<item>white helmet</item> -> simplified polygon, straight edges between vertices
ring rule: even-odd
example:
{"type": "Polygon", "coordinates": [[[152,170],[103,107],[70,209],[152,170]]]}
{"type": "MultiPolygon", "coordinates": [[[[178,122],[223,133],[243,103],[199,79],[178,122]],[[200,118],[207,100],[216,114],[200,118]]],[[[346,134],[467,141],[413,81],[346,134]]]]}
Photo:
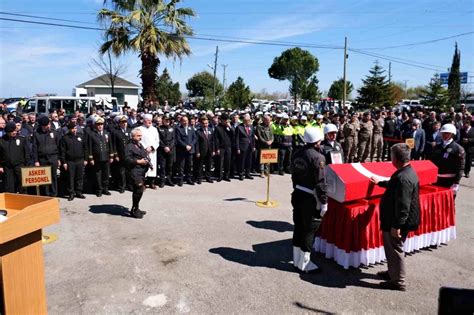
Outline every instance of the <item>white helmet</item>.
{"type": "Polygon", "coordinates": [[[440,133],[450,133],[454,135],[456,135],[457,131],[456,127],[452,124],[446,124],[441,127],[440,133]]]}
{"type": "Polygon", "coordinates": [[[283,113],[282,115],[282,119],[289,119],[289,117],[287,113],[283,113]]]}
{"type": "Polygon", "coordinates": [[[337,126],[333,124],[327,124],[324,128],[324,134],[326,135],[328,133],[333,132],[337,132],[338,130],[337,126]]]}
{"type": "Polygon", "coordinates": [[[316,143],[322,140],[322,136],[320,130],[314,127],[309,127],[311,128],[306,128],[304,132],[304,142],[309,144],[316,143]]]}

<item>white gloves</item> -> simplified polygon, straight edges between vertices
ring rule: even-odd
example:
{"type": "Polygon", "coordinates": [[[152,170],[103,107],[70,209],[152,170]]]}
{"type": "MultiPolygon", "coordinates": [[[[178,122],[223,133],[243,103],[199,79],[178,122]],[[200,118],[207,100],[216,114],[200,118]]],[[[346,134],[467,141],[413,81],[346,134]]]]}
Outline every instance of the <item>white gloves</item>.
{"type": "Polygon", "coordinates": [[[454,184],[449,188],[454,192],[452,193],[457,193],[459,190],[459,184],[454,184]]]}
{"type": "Polygon", "coordinates": [[[328,204],[321,204],[321,208],[320,213],[321,217],[323,217],[327,211],[328,209],[328,204]]]}

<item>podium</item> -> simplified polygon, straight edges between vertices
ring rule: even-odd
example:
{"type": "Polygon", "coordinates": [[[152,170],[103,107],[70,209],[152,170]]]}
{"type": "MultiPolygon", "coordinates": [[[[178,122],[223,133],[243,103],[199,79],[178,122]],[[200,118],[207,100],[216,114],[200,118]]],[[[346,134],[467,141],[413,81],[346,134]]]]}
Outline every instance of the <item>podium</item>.
{"type": "Polygon", "coordinates": [[[58,223],[60,218],[59,209],[59,200],[55,198],[17,194],[2,193],[0,197],[0,208],[8,211],[7,220],[0,224],[0,294],[0,313],[8,314],[46,314],[47,312],[42,241],[42,229],[52,224],[58,223]]]}

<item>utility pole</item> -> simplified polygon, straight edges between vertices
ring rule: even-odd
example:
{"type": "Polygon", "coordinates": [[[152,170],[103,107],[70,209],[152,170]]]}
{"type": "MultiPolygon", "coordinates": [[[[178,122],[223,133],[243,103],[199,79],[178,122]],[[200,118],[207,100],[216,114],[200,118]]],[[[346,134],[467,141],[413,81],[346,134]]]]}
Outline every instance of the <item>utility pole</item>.
{"type": "Polygon", "coordinates": [[[220,65],[223,67],[223,83],[224,91],[226,91],[226,69],[228,65],[229,64],[224,64],[220,65]]]}
{"type": "Polygon", "coordinates": [[[407,99],[407,82],[410,80],[404,80],[405,95],[405,99],[407,99]]]}
{"type": "Polygon", "coordinates": [[[218,46],[216,46],[215,60],[214,63],[214,86],[213,90],[214,96],[214,103],[216,103],[216,73],[217,69],[218,55],[218,46]]]}
{"type": "Polygon", "coordinates": [[[347,88],[346,77],[346,70],[347,54],[347,37],[345,37],[344,54],[344,59],[343,78],[343,99],[342,106],[340,107],[344,108],[346,103],[347,88]]]}
{"type": "Polygon", "coordinates": [[[391,81],[391,62],[389,62],[389,69],[388,82],[390,85],[391,81]]]}

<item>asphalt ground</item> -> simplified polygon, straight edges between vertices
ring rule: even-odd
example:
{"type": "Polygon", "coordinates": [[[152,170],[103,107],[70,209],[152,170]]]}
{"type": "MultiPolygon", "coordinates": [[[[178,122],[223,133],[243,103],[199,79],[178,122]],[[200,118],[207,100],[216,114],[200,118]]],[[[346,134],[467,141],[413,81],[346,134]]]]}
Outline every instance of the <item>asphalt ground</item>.
{"type": "Polygon", "coordinates": [[[290,176],[271,175],[271,198],[280,202],[277,208],[268,209],[256,207],[255,201],[264,199],[266,190],[265,179],[226,182],[150,190],[145,192],[141,205],[148,213],[142,221],[128,217],[127,211],[131,204],[131,193],[120,194],[116,192],[101,198],[89,194],[85,200],[61,201],[61,222],[45,230],[59,234],[58,241],[44,246],[45,256],[48,309],[50,314],[183,314],[293,314],[318,313],[371,313],[375,314],[406,313],[432,314],[437,312],[438,292],[441,285],[474,289],[474,241],[474,179],[463,179],[456,204],[457,239],[434,250],[422,250],[407,258],[407,292],[397,292],[378,289],[376,273],[386,268],[385,263],[366,268],[345,270],[334,262],[317,254],[316,260],[324,272],[316,275],[301,275],[293,271],[291,238],[293,227],[290,201],[291,185],[290,176]]]}

